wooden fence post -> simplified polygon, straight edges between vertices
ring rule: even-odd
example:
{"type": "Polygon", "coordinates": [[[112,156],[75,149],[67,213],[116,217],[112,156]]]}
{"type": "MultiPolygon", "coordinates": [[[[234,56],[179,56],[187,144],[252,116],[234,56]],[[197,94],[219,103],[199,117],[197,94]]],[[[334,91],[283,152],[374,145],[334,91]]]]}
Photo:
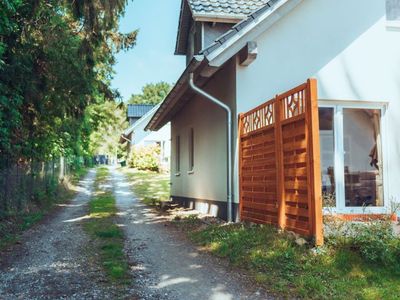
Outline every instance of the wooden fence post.
{"type": "Polygon", "coordinates": [[[239,171],[238,169],[239,180],[239,220],[242,221],[243,206],[242,193],[242,184],[243,186],[242,177],[242,142],[241,138],[243,129],[243,114],[239,114],[239,123],[238,130],[239,146],[238,144],[239,150],[239,171]]]}
{"type": "Polygon", "coordinates": [[[285,229],[286,225],[286,206],[285,199],[284,174],[283,151],[282,128],[281,124],[283,111],[281,106],[281,102],[278,95],[276,95],[274,103],[275,132],[276,170],[276,175],[277,191],[276,191],[278,203],[278,225],[281,229],[285,229]]]}
{"type": "Polygon", "coordinates": [[[324,243],[323,232],[322,205],[321,175],[320,166],[320,153],[319,130],[318,102],[317,87],[317,83],[316,79],[308,79],[307,83],[306,110],[306,115],[308,126],[308,147],[309,151],[308,158],[308,163],[310,170],[309,184],[311,204],[310,209],[312,231],[315,237],[315,242],[318,247],[324,243]]]}

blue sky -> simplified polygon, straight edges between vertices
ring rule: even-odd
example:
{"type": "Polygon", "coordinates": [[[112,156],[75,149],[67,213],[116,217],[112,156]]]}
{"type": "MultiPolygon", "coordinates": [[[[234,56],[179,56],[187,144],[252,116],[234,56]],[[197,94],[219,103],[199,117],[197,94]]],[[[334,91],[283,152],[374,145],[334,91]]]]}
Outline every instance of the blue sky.
{"type": "Polygon", "coordinates": [[[115,67],[116,74],[112,83],[113,87],[118,89],[123,97],[124,101],[128,100],[132,93],[140,93],[142,87],[147,83],[155,83],[161,81],[172,83],[176,82],[185,67],[185,59],[181,56],[174,56],[174,52],[177,30],[180,7],[180,0],[135,0],[129,2],[124,18],[121,20],[120,29],[121,32],[129,32],[137,28],[140,30],[136,47],[126,53],[122,52],[117,55],[117,63],[115,67]]]}

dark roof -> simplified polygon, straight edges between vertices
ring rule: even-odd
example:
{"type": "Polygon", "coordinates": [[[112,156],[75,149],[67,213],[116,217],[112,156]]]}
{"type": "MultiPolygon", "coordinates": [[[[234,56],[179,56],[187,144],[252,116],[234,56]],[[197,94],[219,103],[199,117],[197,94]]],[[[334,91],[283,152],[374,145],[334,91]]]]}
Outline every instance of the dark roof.
{"type": "Polygon", "coordinates": [[[204,49],[203,50],[201,54],[208,55],[213,52],[220,47],[229,40],[240,33],[240,31],[247,27],[249,25],[255,20],[262,14],[266,11],[268,10],[276,4],[279,0],[268,0],[265,5],[251,14],[244,20],[235,25],[228,31],[217,39],[215,42],[204,49]]]}
{"type": "Polygon", "coordinates": [[[198,15],[208,15],[226,17],[238,16],[243,18],[247,16],[264,5],[269,0],[189,0],[189,3],[192,10],[193,14],[198,15]]]}
{"type": "Polygon", "coordinates": [[[197,17],[216,19],[216,20],[221,19],[221,22],[226,22],[231,19],[231,23],[236,23],[244,19],[253,12],[266,4],[269,0],[182,0],[179,23],[175,53],[179,55],[185,55],[187,50],[187,40],[190,28],[193,21],[197,17]]]}
{"type": "Polygon", "coordinates": [[[128,104],[128,108],[127,117],[130,118],[140,118],[146,114],[148,112],[154,107],[154,105],[138,104],[128,104]]]}

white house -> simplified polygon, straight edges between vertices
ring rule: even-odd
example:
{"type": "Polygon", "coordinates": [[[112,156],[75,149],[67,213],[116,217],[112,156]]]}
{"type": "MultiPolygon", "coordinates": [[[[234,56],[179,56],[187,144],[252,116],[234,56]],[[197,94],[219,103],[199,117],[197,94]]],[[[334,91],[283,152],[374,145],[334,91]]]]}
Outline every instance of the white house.
{"type": "MultiPolygon", "coordinates": [[[[172,197],[177,202],[226,218],[230,208],[228,175],[227,112],[211,101],[208,94],[229,107],[233,114],[232,127],[232,197],[234,217],[238,218],[241,182],[238,177],[240,169],[238,115],[246,112],[314,77],[317,84],[319,120],[319,128],[313,129],[319,137],[320,157],[316,163],[321,172],[312,176],[321,182],[322,194],[333,196],[330,210],[340,214],[351,215],[391,213],[392,202],[400,202],[400,140],[398,130],[400,126],[400,0],[294,0],[210,1],[182,0],[176,54],[187,56],[187,67],[171,92],[155,113],[147,125],[147,129],[158,130],[171,121],[172,151],[171,169],[172,197]],[[198,91],[190,87],[191,73],[198,91]]],[[[299,211],[300,207],[294,205],[292,211],[299,211]]]]}
{"type": "Polygon", "coordinates": [[[161,150],[160,159],[160,163],[164,168],[169,170],[171,149],[171,128],[170,123],[165,124],[160,130],[156,131],[146,131],[145,128],[148,123],[156,112],[160,105],[155,106],[132,124],[129,128],[124,131],[120,138],[121,143],[128,142],[128,154],[132,151],[134,146],[138,147],[152,145],[159,145],[161,150]]]}

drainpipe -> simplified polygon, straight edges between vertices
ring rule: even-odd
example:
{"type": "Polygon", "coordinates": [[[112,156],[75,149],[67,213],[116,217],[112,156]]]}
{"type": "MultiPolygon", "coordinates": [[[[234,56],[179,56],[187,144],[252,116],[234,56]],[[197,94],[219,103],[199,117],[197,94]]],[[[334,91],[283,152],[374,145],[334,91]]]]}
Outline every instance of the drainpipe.
{"type": "Polygon", "coordinates": [[[189,84],[192,89],[198,94],[204,97],[212,102],[216,104],[225,110],[227,114],[227,118],[228,152],[228,168],[227,173],[228,171],[227,198],[227,216],[228,222],[232,222],[232,156],[233,158],[232,151],[232,113],[230,108],[225,104],[216,98],[202,90],[194,84],[194,74],[190,72],[189,84]]]}

